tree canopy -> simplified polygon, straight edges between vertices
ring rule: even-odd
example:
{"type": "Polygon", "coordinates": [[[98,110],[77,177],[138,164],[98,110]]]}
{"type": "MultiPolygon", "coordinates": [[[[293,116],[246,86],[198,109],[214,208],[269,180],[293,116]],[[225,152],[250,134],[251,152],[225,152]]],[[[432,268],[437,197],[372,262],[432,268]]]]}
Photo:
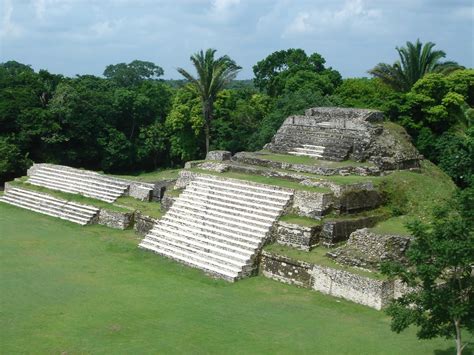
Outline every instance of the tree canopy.
{"type": "Polygon", "coordinates": [[[396,47],[400,59],[393,64],[380,63],[368,72],[378,78],[395,90],[404,92],[410,90],[415,83],[425,75],[431,73],[449,73],[462,67],[455,62],[451,61],[441,61],[447,54],[441,50],[433,50],[435,44],[429,41],[423,45],[419,39],[414,43],[410,42],[406,42],[406,47],[396,47]]]}

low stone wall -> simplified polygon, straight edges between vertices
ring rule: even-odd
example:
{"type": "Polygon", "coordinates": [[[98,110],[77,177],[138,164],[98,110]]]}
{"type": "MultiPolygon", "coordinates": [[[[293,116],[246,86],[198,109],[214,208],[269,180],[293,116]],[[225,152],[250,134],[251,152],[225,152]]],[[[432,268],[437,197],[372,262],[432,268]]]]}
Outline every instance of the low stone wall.
{"type": "Polygon", "coordinates": [[[109,227],[123,230],[131,226],[133,222],[133,213],[112,211],[105,209],[101,209],[98,215],[98,219],[97,224],[104,225],[109,227]]]}
{"type": "Polygon", "coordinates": [[[272,232],[273,234],[272,238],[279,244],[291,246],[303,250],[308,251],[314,246],[318,244],[321,226],[314,226],[310,227],[302,226],[297,224],[278,221],[276,225],[272,232]]]}
{"type": "Polygon", "coordinates": [[[333,296],[342,298],[380,310],[394,297],[393,281],[383,280],[378,280],[341,270],[317,265],[313,265],[310,273],[312,277],[312,289],[333,296]]]}
{"type": "Polygon", "coordinates": [[[232,155],[230,151],[216,150],[214,151],[209,151],[206,156],[206,160],[221,161],[230,160],[232,155]]]}
{"type": "Polygon", "coordinates": [[[295,260],[284,256],[262,251],[260,266],[260,273],[267,277],[274,279],[278,281],[311,289],[333,296],[338,297],[379,310],[386,306],[392,298],[401,296],[407,289],[400,281],[386,280],[380,280],[364,276],[347,271],[295,260]]]}
{"type": "Polygon", "coordinates": [[[313,218],[319,218],[329,211],[332,207],[334,202],[334,195],[331,193],[323,193],[300,190],[295,190],[294,195],[292,208],[294,213],[299,214],[297,215],[313,218]]]}
{"type": "Polygon", "coordinates": [[[383,218],[379,215],[374,216],[360,217],[348,219],[332,220],[328,220],[323,223],[320,239],[322,245],[329,247],[337,243],[348,239],[351,233],[359,229],[373,226],[383,218]]]}
{"type": "Polygon", "coordinates": [[[356,167],[352,166],[338,167],[330,167],[299,164],[294,164],[269,160],[264,158],[264,155],[259,156],[259,153],[239,152],[234,155],[231,160],[239,163],[260,166],[279,169],[289,170],[297,172],[311,173],[313,174],[329,176],[336,175],[351,175],[349,174],[364,176],[377,176],[381,174],[381,170],[377,167],[373,166],[360,166],[356,167]]]}
{"type": "Polygon", "coordinates": [[[342,212],[352,213],[366,210],[373,209],[381,205],[382,199],[379,193],[375,190],[350,190],[344,192],[340,197],[338,201],[338,206],[335,207],[342,212]]]}
{"type": "Polygon", "coordinates": [[[139,211],[135,211],[134,218],[134,225],[133,227],[136,233],[142,236],[145,236],[152,229],[154,225],[159,219],[148,216],[143,214],[139,211]]]}
{"type": "Polygon", "coordinates": [[[343,246],[327,254],[342,264],[373,269],[378,269],[381,263],[385,261],[395,260],[403,262],[405,259],[405,254],[409,246],[411,239],[409,236],[394,235],[385,235],[373,233],[368,228],[364,228],[355,231],[351,234],[347,243],[343,246]]]}

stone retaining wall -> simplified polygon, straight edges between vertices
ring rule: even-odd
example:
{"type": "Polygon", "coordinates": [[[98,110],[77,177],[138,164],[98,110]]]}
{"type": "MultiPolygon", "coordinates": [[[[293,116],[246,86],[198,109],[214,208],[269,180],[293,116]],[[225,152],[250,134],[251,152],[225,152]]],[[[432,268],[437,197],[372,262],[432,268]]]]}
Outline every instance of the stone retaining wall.
{"type": "Polygon", "coordinates": [[[386,306],[392,298],[399,297],[408,290],[400,281],[386,280],[379,280],[347,271],[296,260],[262,250],[260,266],[260,272],[265,276],[287,284],[291,284],[315,290],[329,295],[346,299],[379,310],[386,306]]]}
{"type": "Polygon", "coordinates": [[[321,227],[318,225],[310,227],[302,226],[297,224],[278,221],[276,225],[272,232],[273,234],[272,239],[276,241],[278,244],[287,245],[299,249],[303,250],[308,251],[313,247],[318,244],[321,227]]]}
{"type": "Polygon", "coordinates": [[[133,227],[136,233],[144,237],[153,227],[154,225],[158,220],[157,218],[154,218],[143,214],[139,211],[135,211],[134,218],[134,225],[133,227]]]}
{"type": "Polygon", "coordinates": [[[121,212],[113,211],[105,209],[101,209],[98,215],[98,219],[97,224],[104,225],[109,227],[123,230],[131,226],[133,222],[133,212],[121,212]]]}

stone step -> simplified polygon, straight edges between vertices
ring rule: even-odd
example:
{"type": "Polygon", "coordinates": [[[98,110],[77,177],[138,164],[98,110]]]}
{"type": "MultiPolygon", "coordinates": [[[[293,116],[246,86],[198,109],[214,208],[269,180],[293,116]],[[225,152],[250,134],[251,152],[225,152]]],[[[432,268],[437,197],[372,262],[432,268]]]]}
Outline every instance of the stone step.
{"type": "Polygon", "coordinates": [[[5,196],[0,197],[0,201],[22,208],[54,217],[66,220],[82,225],[85,225],[91,220],[86,218],[80,218],[63,212],[59,212],[56,210],[50,208],[46,208],[40,205],[25,201],[26,200],[19,200],[14,198],[7,195],[3,195],[5,196]]]}
{"type": "Polygon", "coordinates": [[[323,156],[322,154],[310,153],[301,152],[295,151],[289,151],[288,154],[299,156],[307,156],[315,158],[322,158],[323,156]]]}
{"type": "Polygon", "coordinates": [[[322,151],[326,148],[324,146],[316,145],[311,145],[305,144],[304,143],[303,148],[314,150],[318,150],[322,151]]]}
{"type": "Polygon", "coordinates": [[[220,184],[212,185],[205,181],[199,180],[195,180],[190,183],[191,186],[198,186],[209,189],[217,191],[222,191],[236,193],[240,195],[244,198],[250,198],[255,199],[263,203],[272,203],[277,206],[287,199],[285,196],[279,196],[276,194],[262,193],[254,192],[250,190],[246,190],[241,188],[236,188],[232,186],[226,185],[218,185],[220,184]]]}
{"type": "Polygon", "coordinates": [[[112,197],[103,195],[94,191],[87,190],[83,189],[79,189],[70,185],[62,183],[55,182],[51,182],[42,178],[33,177],[35,178],[29,178],[28,183],[33,185],[46,187],[55,190],[71,193],[84,195],[84,196],[98,199],[107,202],[112,203],[117,199],[112,197]]]}
{"type": "Polygon", "coordinates": [[[246,231],[241,228],[237,228],[224,224],[218,220],[210,218],[203,220],[203,217],[198,215],[177,213],[174,211],[170,210],[161,220],[172,217],[172,222],[182,223],[191,227],[200,228],[207,231],[219,233],[226,236],[235,238],[236,242],[249,243],[259,243],[259,242],[264,231],[246,231]]]}
{"type": "Polygon", "coordinates": [[[238,226],[246,228],[250,228],[260,230],[265,230],[271,226],[271,223],[267,223],[261,222],[240,216],[236,215],[229,215],[223,212],[219,212],[219,210],[208,205],[195,204],[187,203],[178,198],[171,208],[179,208],[182,210],[188,211],[190,213],[201,212],[204,216],[226,218],[228,222],[238,226]]]}
{"type": "Polygon", "coordinates": [[[234,250],[239,250],[246,253],[253,253],[259,246],[259,242],[254,240],[248,241],[247,240],[243,241],[234,237],[233,233],[224,233],[224,231],[214,228],[208,226],[204,227],[200,225],[196,226],[186,224],[172,221],[168,219],[160,219],[160,228],[164,225],[175,229],[176,230],[180,230],[183,235],[194,235],[211,240],[216,243],[219,243],[234,250]]]}
{"type": "Polygon", "coordinates": [[[182,261],[187,264],[201,269],[208,270],[219,275],[225,276],[234,280],[239,276],[240,270],[239,268],[229,268],[224,266],[220,264],[215,264],[211,263],[206,260],[191,253],[186,252],[178,248],[172,247],[164,243],[151,243],[143,240],[140,244],[141,247],[154,251],[157,253],[170,257],[177,260],[182,261]]]}
{"type": "Polygon", "coordinates": [[[248,258],[254,253],[256,248],[257,248],[258,244],[251,248],[243,248],[235,244],[227,238],[223,238],[216,234],[205,234],[197,232],[189,232],[187,229],[180,225],[170,225],[169,223],[161,222],[156,225],[150,232],[151,233],[161,230],[165,230],[168,232],[178,234],[181,236],[195,240],[201,243],[207,244],[217,248],[221,250],[225,250],[235,254],[239,254],[248,258]]]}
{"type": "Polygon", "coordinates": [[[74,202],[58,199],[46,194],[38,193],[31,190],[25,189],[13,188],[7,191],[9,195],[17,195],[24,196],[31,200],[47,201],[52,204],[59,204],[63,205],[66,201],[69,208],[80,212],[91,213],[95,214],[100,210],[96,207],[74,203],[74,202]]]}
{"type": "Polygon", "coordinates": [[[274,211],[278,212],[281,208],[281,202],[267,200],[263,200],[256,198],[252,196],[248,196],[240,193],[235,193],[224,189],[214,188],[207,186],[200,185],[192,182],[187,186],[186,190],[196,191],[202,194],[211,195],[215,195],[218,199],[220,195],[222,198],[233,199],[238,203],[242,205],[251,206],[255,206],[262,210],[269,211],[274,211]]]}
{"type": "Polygon", "coordinates": [[[93,185],[87,180],[81,180],[83,181],[75,180],[69,180],[69,177],[66,177],[54,175],[49,175],[49,173],[40,172],[29,178],[29,180],[39,180],[67,186],[78,189],[86,190],[87,191],[91,191],[95,193],[99,193],[105,196],[115,197],[119,196],[123,194],[125,190],[121,189],[119,190],[115,188],[114,189],[110,189],[106,187],[93,185]]]}
{"type": "Polygon", "coordinates": [[[279,214],[282,208],[275,207],[271,207],[266,204],[253,204],[249,202],[244,202],[237,198],[241,196],[234,194],[231,195],[227,194],[221,194],[209,189],[202,189],[195,186],[188,186],[188,188],[182,193],[194,196],[197,198],[206,199],[206,200],[224,203],[228,203],[228,201],[232,201],[232,204],[240,208],[246,209],[249,211],[253,211],[257,212],[262,215],[272,217],[279,214]]]}
{"type": "Polygon", "coordinates": [[[230,204],[226,204],[215,201],[211,199],[203,199],[183,192],[183,193],[179,200],[181,202],[185,202],[214,210],[223,211],[235,216],[242,217],[246,217],[251,218],[256,221],[266,223],[273,223],[274,219],[279,216],[276,213],[273,217],[263,216],[258,213],[253,211],[247,212],[241,208],[237,206],[230,204]]]}
{"type": "Polygon", "coordinates": [[[268,187],[262,187],[259,185],[255,185],[252,183],[243,183],[236,179],[223,179],[208,175],[204,176],[198,176],[195,181],[205,181],[212,184],[212,185],[227,186],[240,189],[246,191],[251,191],[254,193],[262,194],[264,197],[268,195],[264,193],[277,194],[275,197],[282,201],[292,195],[292,192],[279,187],[271,187],[268,185],[264,185],[268,187]]]}
{"type": "Polygon", "coordinates": [[[229,265],[240,267],[250,261],[250,257],[239,254],[233,253],[199,241],[195,239],[187,238],[183,238],[174,232],[170,232],[163,229],[153,233],[149,233],[146,238],[149,239],[151,238],[158,241],[163,241],[177,247],[182,247],[187,250],[195,252],[198,254],[208,256],[217,261],[218,262],[222,262],[229,265]]]}
{"type": "Polygon", "coordinates": [[[297,147],[293,149],[295,150],[294,151],[302,153],[317,154],[322,154],[324,152],[324,148],[323,150],[319,150],[306,148],[297,147]]]}
{"type": "Polygon", "coordinates": [[[41,174],[58,177],[64,180],[67,176],[67,180],[70,181],[87,182],[87,184],[95,185],[106,188],[113,191],[122,191],[129,187],[128,186],[127,182],[119,183],[109,179],[103,179],[98,173],[89,174],[70,172],[66,170],[50,168],[51,167],[42,167],[35,172],[34,176],[41,174]]]}
{"type": "Polygon", "coordinates": [[[78,177],[82,177],[86,178],[91,179],[98,182],[104,182],[110,185],[115,185],[125,189],[128,187],[129,183],[126,181],[121,181],[117,178],[112,178],[98,173],[93,171],[84,170],[63,166],[61,168],[57,168],[50,166],[42,166],[37,170],[39,171],[43,170],[56,172],[70,175],[78,177]]]}
{"type": "Polygon", "coordinates": [[[57,212],[60,214],[66,214],[71,217],[89,220],[96,215],[99,209],[91,211],[77,210],[75,205],[71,206],[68,201],[64,200],[59,200],[53,201],[45,199],[41,199],[27,194],[23,194],[18,191],[9,190],[5,196],[20,203],[28,204],[30,206],[34,206],[45,209],[52,212],[57,212]]]}

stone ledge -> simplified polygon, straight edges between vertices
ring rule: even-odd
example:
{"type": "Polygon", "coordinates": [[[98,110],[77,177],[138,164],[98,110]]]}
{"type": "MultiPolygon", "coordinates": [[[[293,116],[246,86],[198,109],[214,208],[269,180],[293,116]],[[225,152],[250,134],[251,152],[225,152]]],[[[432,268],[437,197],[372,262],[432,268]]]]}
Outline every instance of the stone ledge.
{"type": "Polygon", "coordinates": [[[266,277],[285,283],[299,286],[321,292],[325,294],[341,298],[379,310],[386,306],[393,298],[398,297],[409,291],[408,287],[399,280],[379,280],[364,276],[348,271],[309,263],[292,259],[285,256],[279,255],[262,250],[260,265],[260,273],[266,277]]]}
{"type": "Polygon", "coordinates": [[[98,216],[97,222],[98,224],[117,229],[121,229],[123,230],[128,228],[132,225],[133,221],[133,212],[118,212],[105,209],[100,209],[98,216]]]}

